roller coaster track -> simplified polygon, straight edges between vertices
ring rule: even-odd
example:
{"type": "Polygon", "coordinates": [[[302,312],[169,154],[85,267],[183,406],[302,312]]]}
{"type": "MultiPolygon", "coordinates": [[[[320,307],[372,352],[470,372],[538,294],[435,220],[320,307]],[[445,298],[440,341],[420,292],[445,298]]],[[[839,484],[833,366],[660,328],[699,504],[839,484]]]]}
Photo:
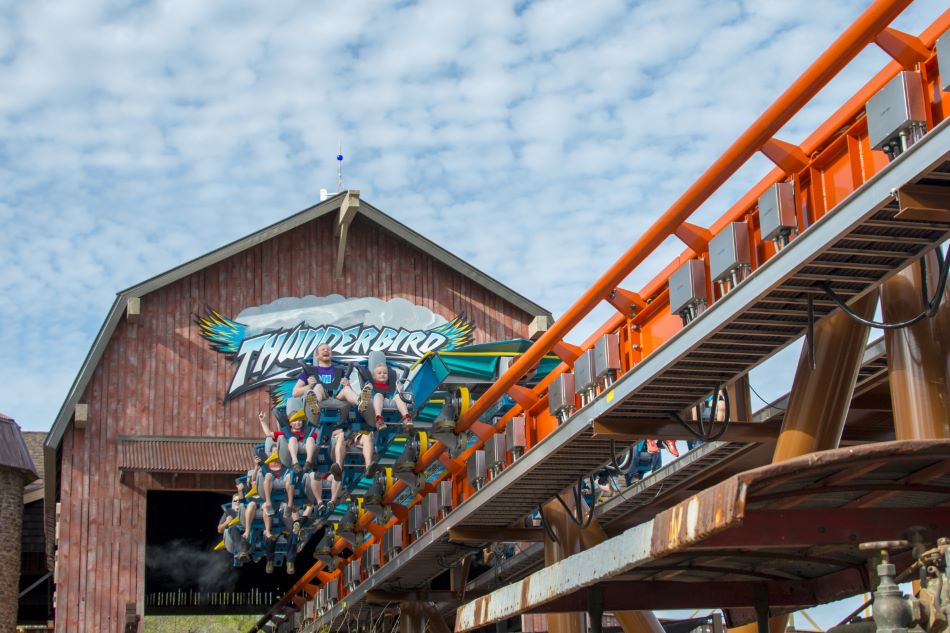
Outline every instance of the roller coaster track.
{"type": "MultiPolygon", "coordinates": [[[[798,338],[837,308],[818,285],[825,283],[848,301],[855,301],[950,237],[950,218],[908,214],[905,192],[917,185],[946,198],[950,189],[950,100],[940,87],[935,40],[950,28],[949,10],[917,37],[887,27],[910,1],[877,1],[864,12],[585,293],[457,420],[456,432],[474,431],[479,441],[453,458],[439,442],[423,453],[415,470],[420,473],[439,461],[454,484],[455,509],[348,593],[338,582],[338,606],[315,617],[306,606],[322,585],[340,577],[341,569],[328,572],[318,563],[257,623],[262,629],[289,618],[288,611],[308,613],[306,630],[319,630],[375,588],[420,588],[460,556],[459,547],[448,542],[448,530],[461,527],[507,527],[523,519],[527,512],[610,460],[611,443],[603,428],[650,429],[692,406],[715,389],[733,381],[798,338]],[[709,266],[709,241],[737,220],[749,223],[752,259],[750,275],[724,294],[708,284],[709,308],[685,326],[669,309],[668,278],[690,258],[709,266]],[[902,70],[914,71],[926,98],[927,133],[893,161],[870,148],[865,105],[902,70]],[[799,146],[783,142],[774,135],[857,54],[872,41],[895,58],[799,146]],[[548,412],[547,388],[607,332],[619,335],[622,365],[618,378],[560,422],[548,412]],[[529,447],[478,491],[465,478],[465,461],[515,416],[525,416],[529,447]],[[688,224],[690,215],[759,150],[775,162],[777,166],[708,229],[688,224]],[[778,181],[795,185],[799,232],[781,251],[760,236],[757,200],[778,181]],[[687,250],[637,293],[618,285],[672,234],[685,242],[687,250]],[[605,300],[618,312],[577,348],[563,339],[590,311],[605,300]],[[530,391],[516,384],[544,355],[554,352],[565,362],[530,391]],[[491,425],[478,421],[506,393],[519,404],[491,425]]],[[[430,482],[414,496],[397,480],[383,497],[396,514],[383,526],[365,511],[357,524],[370,536],[347,559],[358,559],[393,526],[405,521],[405,506],[419,502],[439,481],[430,482]]],[[[333,551],[350,553],[349,546],[340,539],[333,551]]]]}

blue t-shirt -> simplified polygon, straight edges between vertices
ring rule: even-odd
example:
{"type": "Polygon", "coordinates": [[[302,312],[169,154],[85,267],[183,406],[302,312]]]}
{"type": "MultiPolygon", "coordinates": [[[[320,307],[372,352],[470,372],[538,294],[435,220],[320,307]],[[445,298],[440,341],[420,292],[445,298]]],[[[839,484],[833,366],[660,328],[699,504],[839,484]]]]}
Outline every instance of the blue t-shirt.
{"type": "MultiPolygon", "coordinates": [[[[325,367],[317,365],[315,369],[318,381],[325,385],[329,385],[333,383],[333,381],[335,370],[333,366],[325,367]]],[[[304,371],[298,375],[298,380],[304,383],[308,382],[308,373],[304,371]]]]}

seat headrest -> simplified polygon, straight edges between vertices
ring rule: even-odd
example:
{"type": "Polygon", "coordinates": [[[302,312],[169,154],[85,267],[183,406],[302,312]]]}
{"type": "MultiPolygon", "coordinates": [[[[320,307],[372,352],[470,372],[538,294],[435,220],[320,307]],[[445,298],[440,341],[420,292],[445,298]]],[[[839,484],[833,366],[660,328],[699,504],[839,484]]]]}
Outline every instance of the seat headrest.
{"type": "Polygon", "coordinates": [[[375,350],[377,351],[371,351],[368,356],[368,366],[371,372],[376,366],[382,364],[387,364],[387,359],[385,353],[381,351],[375,350]]]}

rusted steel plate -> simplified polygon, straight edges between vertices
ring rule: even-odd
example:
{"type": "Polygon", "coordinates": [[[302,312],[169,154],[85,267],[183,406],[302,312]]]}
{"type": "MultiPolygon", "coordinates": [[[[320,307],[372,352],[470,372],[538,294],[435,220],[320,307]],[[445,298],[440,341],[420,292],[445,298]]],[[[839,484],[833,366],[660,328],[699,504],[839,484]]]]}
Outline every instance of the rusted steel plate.
{"type": "MultiPolygon", "coordinates": [[[[747,498],[776,487],[816,486],[814,494],[821,494],[822,478],[848,469],[858,475],[849,483],[871,489],[879,485],[878,471],[884,469],[897,478],[906,472],[942,472],[927,465],[950,458],[950,440],[884,442],[823,452],[741,473],[684,501],[613,538],[462,606],[458,611],[456,631],[469,631],[521,613],[554,609],[556,600],[568,605],[577,592],[649,563],[657,563],[672,555],[681,561],[692,550],[700,554],[707,544],[737,547],[745,545],[743,523],[748,518],[748,529],[752,547],[807,547],[819,543],[842,543],[853,549],[855,538],[882,530],[888,535],[899,528],[902,517],[916,524],[932,524],[935,534],[945,526],[950,528],[950,513],[943,508],[922,507],[891,514],[896,521],[888,521],[887,509],[829,508],[788,511],[746,508],[747,498]],[[794,543],[782,539],[784,528],[796,528],[794,543]],[[804,513],[811,517],[808,521],[790,520],[804,513]],[[807,531],[807,524],[813,524],[814,534],[807,531]],[[755,520],[757,513],[765,522],[755,520]]],[[[821,591],[838,595],[843,591],[836,582],[821,591]]],[[[681,592],[683,607],[692,606],[689,591],[681,592]]],[[[950,487],[932,485],[935,495],[950,487]]],[[[850,578],[855,570],[843,571],[850,578]]]]}
{"type": "Polygon", "coordinates": [[[549,566],[523,579],[460,607],[457,614],[456,631],[472,630],[539,607],[558,598],[622,573],[644,562],[688,546],[740,522],[745,487],[734,478],[689,499],[663,512],[654,519],[634,527],[594,547],[549,566]]]}

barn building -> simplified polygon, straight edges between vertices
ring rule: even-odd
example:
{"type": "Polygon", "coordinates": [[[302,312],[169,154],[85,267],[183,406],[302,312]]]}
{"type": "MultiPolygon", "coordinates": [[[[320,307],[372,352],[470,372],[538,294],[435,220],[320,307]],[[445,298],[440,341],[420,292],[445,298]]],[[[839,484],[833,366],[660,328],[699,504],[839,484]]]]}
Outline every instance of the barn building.
{"type": "MultiPolygon", "coordinates": [[[[44,443],[47,562],[54,571],[56,632],[139,630],[141,618],[148,613],[182,613],[216,604],[236,610],[265,611],[268,599],[293,583],[293,577],[237,578],[225,569],[226,583],[207,577],[216,567],[206,561],[217,518],[235,475],[249,465],[251,443],[260,439],[257,412],[269,408],[268,384],[278,370],[303,353],[307,343],[289,345],[296,326],[330,330],[338,318],[346,328],[363,318],[366,324],[418,331],[455,319],[473,325],[472,343],[528,337],[550,321],[548,312],[362,200],[356,190],[341,192],[280,222],[119,293],[44,443]],[[246,323],[255,323],[229,352],[208,342],[208,326],[246,323]]],[[[399,340],[425,347],[427,339],[409,334],[399,340]]]]}

